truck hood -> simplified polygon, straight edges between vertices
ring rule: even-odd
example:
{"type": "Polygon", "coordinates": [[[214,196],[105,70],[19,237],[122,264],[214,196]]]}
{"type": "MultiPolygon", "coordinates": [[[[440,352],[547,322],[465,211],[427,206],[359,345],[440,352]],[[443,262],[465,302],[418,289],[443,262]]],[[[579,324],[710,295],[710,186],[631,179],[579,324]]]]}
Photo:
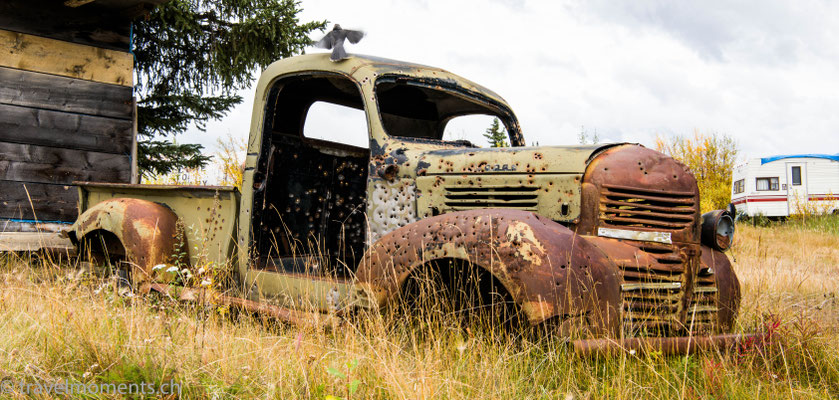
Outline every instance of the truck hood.
{"type": "Polygon", "coordinates": [[[492,148],[466,148],[434,150],[423,153],[417,165],[417,175],[481,174],[581,174],[585,172],[586,167],[592,156],[600,150],[616,144],[607,145],[559,146],[492,148]]]}

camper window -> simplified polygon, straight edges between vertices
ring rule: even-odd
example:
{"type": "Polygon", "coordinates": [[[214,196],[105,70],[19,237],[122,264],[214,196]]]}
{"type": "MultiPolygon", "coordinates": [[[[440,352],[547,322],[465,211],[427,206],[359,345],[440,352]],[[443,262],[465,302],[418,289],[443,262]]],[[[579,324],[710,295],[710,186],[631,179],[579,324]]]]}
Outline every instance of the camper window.
{"type": "Polygon", "coordinates": [[[792,185],[797,186],[801,185],[801,167],[799,166],[794,166],[791,168],[792,178],[792,185]]]}
{"type": "Polygon", "coordinates": [[[740,179],[742,180],[735,181],[733,184],[733,193],[736,194],[743,193],[744,191],[744,179],[740,179]]]}
{"type": "Polygon", "coordinates": [[[775,191],[779,190],[779,177],[769,177],[767,178],[756,178],[756,187],[758,191],[775,191]]]}

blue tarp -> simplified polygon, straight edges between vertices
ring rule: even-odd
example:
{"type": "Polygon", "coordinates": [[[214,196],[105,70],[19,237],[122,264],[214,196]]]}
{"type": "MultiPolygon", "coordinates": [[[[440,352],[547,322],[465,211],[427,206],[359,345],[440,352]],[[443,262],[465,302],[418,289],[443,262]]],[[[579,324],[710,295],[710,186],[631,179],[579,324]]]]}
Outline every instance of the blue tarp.
{"type": "Polygon", "coordinates": [[[0,223],[7,222],[30,223],[49,223],[62,224],[66,224],[69,225],[74,223],[72,222],[60,221],[40,220],[18,219],[13,219],[3,218],[5,219],[0,219],[0,223]]]}
{"type": "Polygon", "coordinates": [[[816,158],[827,159],[839,162],[839,153],[833,155],[825,154],[808,154],[786,155],[781,155],[761,158],[761,165],[778,160],[782,159],[793,158],[816,158]]]}

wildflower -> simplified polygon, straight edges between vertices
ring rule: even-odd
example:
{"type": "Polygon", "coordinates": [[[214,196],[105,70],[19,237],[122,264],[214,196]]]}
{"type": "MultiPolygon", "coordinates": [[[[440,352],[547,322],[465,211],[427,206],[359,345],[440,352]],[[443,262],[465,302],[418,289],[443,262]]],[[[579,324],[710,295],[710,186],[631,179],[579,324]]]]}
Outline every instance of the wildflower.
{"type": "Polygon", "coordinates": [[[157,264],[151,269],[153,270],[157,270],[165,268],[167,266],[164,264],[157,264]]]}
{"type": "Polygon", "coordinates": [[[212,280],[210,278],[206,278],[202,280],[200,284],[202,286],[209,286],[212,284],[212,280]]]}
{"type": "Polygon", "coordinates": [[[178,272],[178,268],[176,266],[172,266],[170,267],[165,271],[170,272],[178,272]]]}

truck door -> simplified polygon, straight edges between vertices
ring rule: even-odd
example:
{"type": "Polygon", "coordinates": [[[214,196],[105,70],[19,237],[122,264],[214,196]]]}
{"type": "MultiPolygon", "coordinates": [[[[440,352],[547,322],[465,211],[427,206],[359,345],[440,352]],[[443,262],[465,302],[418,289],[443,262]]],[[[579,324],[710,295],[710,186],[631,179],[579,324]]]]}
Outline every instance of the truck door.
{"type": "Polygon", "coordinates": [[[794,214],[806,210],[809,205],[806,178],[806,164],[802,163],[786,163],[786,176],[787,178],[786,185],[788,200],[788,215],[794,214]]]}
{"type": "Polygon", "coordinates": [[[325,310],[341,301],[348,291],[348,281],[364,250],[366,226],[365,206],[369,158],[369,132],[363,101],[357,83],[342,75],[318,72],[287,77],[275,83],[268,96],[262,146],[254,176],[251,227],[253,233],[252,260],[246,279],[250,288],[258,287],[261,298],[290,307],[314,307],[325,310]]]}

